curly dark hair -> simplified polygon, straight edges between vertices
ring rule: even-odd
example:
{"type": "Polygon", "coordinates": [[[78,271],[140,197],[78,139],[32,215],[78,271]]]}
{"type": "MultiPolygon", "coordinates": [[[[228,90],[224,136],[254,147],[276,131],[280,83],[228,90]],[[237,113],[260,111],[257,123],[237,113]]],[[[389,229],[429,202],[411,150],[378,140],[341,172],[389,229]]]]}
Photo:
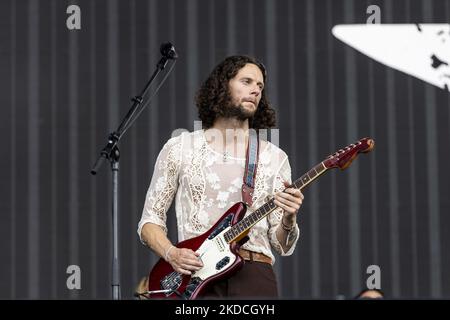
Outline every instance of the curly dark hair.
{"type": "MultiPolygon", "coordinates": [[[[198,110],[198,115],[205,129],[211,128],[217,118],[224,115],[224,107],[231,103],[231,97],[229,89],[229,81],[247,64],[253,64],[259,67],[263,75],[264,83],[266,83],[266,70],[263,64],[252,57],[240,55],[237,55],[228,57],[214,68],[214,69],[198,91],[195,100],[198,110]]],[[[266,96],[265,89],[261,93],[261,98],[256,111],[253,117],[249,119],[249,127],[257,130],[275,127],[276,123],[276,118],[275,111],[270,104],[266,96]]]]}

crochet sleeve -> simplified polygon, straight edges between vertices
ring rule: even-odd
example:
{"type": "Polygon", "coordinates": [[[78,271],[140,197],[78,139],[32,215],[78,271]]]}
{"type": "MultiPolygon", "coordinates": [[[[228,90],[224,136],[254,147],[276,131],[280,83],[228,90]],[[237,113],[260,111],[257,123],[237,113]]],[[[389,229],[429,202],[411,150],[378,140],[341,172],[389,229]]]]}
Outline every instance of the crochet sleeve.
{"type": "Polygon", "coordinates": [[[137,232],[141,241],[145,244],[141,237],[142,227],[147,223],[153,223],[161,226],[167,234],[166,219],[166,214],[172,202],[178,187],[178,178],[181,162],[181,155],[182,137],[181,135],[168,140],[161,150],[158,156],[155,164],[152,178],[146,196],[143,210],[141,218],[138,224],[138,228],[137,232]]]}

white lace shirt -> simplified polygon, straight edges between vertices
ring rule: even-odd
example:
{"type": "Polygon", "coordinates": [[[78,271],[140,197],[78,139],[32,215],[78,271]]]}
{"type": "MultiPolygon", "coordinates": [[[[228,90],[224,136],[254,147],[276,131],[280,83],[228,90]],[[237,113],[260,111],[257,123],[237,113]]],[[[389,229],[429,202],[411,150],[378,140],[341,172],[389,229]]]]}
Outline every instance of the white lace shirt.
{"type": "MultiPolygon", "coordinates": [[[[169,139],[160,152],[157,159],[149,188],[147,192],[142,215],[137,231],[140,238],[142,227],[147,223],[159,224],[167,233],[166,220],[166,214],[174,198],[178,230],[178,240],[181,241],[198,236],[208,231],[229,208],[236,203],[242,201],[241,189],[245,168],[245,158],[237,158],[228,156],[225,160],[223,154],[216,151],[206,141],[204,130],[185,132],[176,137],[169,139]]],[[[291,182],[291,170],[286,153],[272,143],[265,141],[261,141],[259,159],[253,197],[253,205],[247,209],[247,215],[265,203],[267,198],[284,189],[283,181],[291,182]]],[[[278,208],[256,224],[249,232],[249,240],[244,244],[243,248],[269,256],[275,262],[271,247],[282,256],[291,255],[295,248],[299,235],[299,229],[297,224],[289,236],[293,244],[285,253],[276,236],[276,229],[281,222],[282,214],[282,209],[278,208]]]]}

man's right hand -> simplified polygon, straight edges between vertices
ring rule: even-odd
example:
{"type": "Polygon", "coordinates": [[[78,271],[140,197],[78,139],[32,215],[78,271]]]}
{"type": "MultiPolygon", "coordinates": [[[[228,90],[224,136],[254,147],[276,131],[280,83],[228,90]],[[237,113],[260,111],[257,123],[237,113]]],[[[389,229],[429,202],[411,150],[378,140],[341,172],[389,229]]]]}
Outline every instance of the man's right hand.
{"type": "Polygon", "coordinates": [[[172,268],[176,271],[182,274],[191,275],[193,271],[198,271],[203,267],[203,263],[199,257],[200,254],[193,251],[193,250],[185,248],[178,248],[174,247],[167,256],[167,262],[171,264],[172,268]]]}

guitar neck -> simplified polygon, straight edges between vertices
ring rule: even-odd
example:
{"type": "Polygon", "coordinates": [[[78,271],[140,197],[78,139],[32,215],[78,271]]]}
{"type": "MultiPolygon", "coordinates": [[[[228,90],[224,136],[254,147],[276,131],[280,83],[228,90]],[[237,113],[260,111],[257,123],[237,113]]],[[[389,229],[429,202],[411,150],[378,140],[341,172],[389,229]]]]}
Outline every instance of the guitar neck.
{"type": "MultiPolygon", "coordinates": [[[[277,208],[274,202],[273,198],[247,216],[233,226],[224,234],[225,240],[229,243],[241,237],[243,233],[250,229],[261,220],[271,213],[271,212],[277,208]]],[[[290,187],[302,190],[303,189],[322,174],[329,169],[321,162],[303,175],[298,179],[294,181],[290,187]]]]}

